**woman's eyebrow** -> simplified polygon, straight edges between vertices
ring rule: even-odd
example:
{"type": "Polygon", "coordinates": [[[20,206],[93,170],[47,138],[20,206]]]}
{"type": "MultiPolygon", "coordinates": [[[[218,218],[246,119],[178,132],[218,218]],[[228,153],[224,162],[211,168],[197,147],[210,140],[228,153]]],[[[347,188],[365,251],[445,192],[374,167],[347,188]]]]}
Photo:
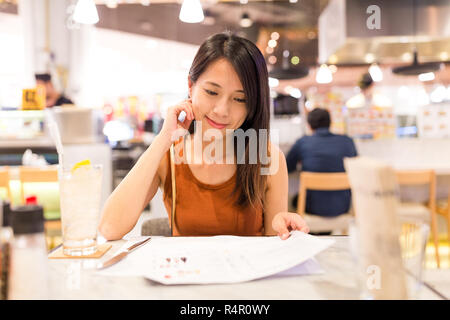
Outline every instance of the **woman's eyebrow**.
{"type": "MultiPolygon", "coordinates": [[[[207,81],[205,82],[216,87],[221,88],[222,88],[220,85],[214,82],[210,81],[207,81]]],[[[242,93],[246,93],[242,90],[236,90],[236,92],[242,93]]]]}

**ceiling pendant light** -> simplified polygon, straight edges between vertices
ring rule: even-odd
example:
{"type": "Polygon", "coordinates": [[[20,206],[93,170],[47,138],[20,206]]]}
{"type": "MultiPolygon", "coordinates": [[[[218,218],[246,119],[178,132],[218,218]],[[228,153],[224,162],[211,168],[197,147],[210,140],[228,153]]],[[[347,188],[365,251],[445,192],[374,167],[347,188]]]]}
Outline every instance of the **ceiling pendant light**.
{"type": "Polygon", "coordinates": [[[189,23],[199,23],[203,21],[204,20],[204,16],[201,4],[199,0],[184,0],[180,11],[179,18],[182,22],[189,23]]]}
{"type": "Polygon", "coordinates": [[[82,24],[96,24],[99,20],[99,18],[97,10],[95,4],[93,0],[78,0],[78,1],[75,8],[73,18],[75,22],[82,24]]]}
{"type": "Polygon", "coordinates": [[[118,7],[118,3],[117,0],[107,0],[106,2],[106,6],[111,9],[114,9],[118,7]]]}
{"type": "Polygon", "coordinates": [[[418,75],[418,79],[423,82],[427,81],[431,81],[435,79],[435,76],[434,72],[425,72],[427,73],[423,73],[418,75]]]}
{"type": "Polygon", "coordinates": [[[381,68],[375,63],[373,63],[369,68],[369,73],[371,77],[374,82],[378,82],[382,81],[383,77],[383,74],[381,68]]]}
{"type": "Polygon", "coordinates": [[[322,64],[319,68],[316,74],[316,82],[320,84],[324,84],[331,83],[332,81],[332,73],[331,71],[326,64],[322,64]]]}
{"type": "MultiPolygon", "coordinates": [[[[414,41],[413,46],[413,63],[409,65],[393,68],[392,71],[395,74],[406,76],[418,76],[418,75],[430,73],[438,71],[442,68],[442,64],[437,62],[419,63],[418,58],[418,54],[417,45],[414,41]]],[[[417,18],[416,19],[417,11],[417,0],[414,0],[413,7],[413,32],[414,36],[417,36],[416,28],[416,24],[417,18]]]]}
{"type": "Polygon", "coordinates": [[[415,48],[413,55],[413,63],[409,65],[400,67],[397,67],[392,69],[393,73],[400,75],[411,76],[415,76],[426,73],[430,73],[438,71],[443,68],[442,67],[442,63],[438,62],[420,63],[418,61],[418,54],[415,48]]]}
{"type": "Polygon", "coordinates": [[[240,26],[244,28],[248,28],[248,27],[252,26],[253,22],[250,17],[248,13],[243,13],[241,17],[240,24],[240,26]]]}

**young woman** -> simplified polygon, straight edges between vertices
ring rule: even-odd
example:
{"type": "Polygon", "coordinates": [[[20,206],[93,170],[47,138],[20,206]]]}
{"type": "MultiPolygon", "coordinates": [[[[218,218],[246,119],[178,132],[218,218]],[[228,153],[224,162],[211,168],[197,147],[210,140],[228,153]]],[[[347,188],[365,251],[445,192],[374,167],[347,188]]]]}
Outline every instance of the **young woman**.
{"type": "Polygon", "coordinates": [[[270,118],[268,76],[264,58],[258,48],[251,41],[226,33],[210,36],[200,47],[195,57],[188,75],[189,99],[169,108],[161,131],[128,174],[110,196],[104,206],[99,231],[108,240],[120,239],[134,227],[142,211],[155,194],[159,186],[163,192],[164,202],[170,218],[174,202],[175,212],[172,228],[174,235],[189,236],[214,235],[278,235],[283,239],[288,238],[290,229],[310,232],[305,222],[297,213],[287,212],[288,179],[285,157],[267,138],[270,118]],[[246,133],[251,131],[255,132],[253,139],[236,139],[235,133],[246,133]],[[270,162],[261,159],[260,154],[268,154],[270,162]],[[168,152],[173,142],[177,152],[168,152]],[[178,137],[181,128],[187,135],[178,137]],[[175,201],[172,190],[173,179],[175,188],[175,201]],[[183,112],[186,119],[180,119],[183,112]],[[265,168],[269,173],[262,174],[265,168]]]}

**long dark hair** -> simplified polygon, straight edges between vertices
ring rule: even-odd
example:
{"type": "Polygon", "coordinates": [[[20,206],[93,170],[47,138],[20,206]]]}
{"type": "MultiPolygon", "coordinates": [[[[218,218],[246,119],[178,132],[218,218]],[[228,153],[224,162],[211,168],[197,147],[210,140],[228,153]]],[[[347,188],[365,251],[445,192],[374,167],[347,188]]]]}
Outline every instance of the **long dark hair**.
{"type": "MultiPolygon", "coordinates": [[[[248,113],[247,117],[239,129],[245,130],[250,129],[255,129],[257,133],[257,150],[260,155],[260,129],[266,129],[267,139],[261,145],[266,148],[264,153],[270,157],[268,148],[270,113],[270,101],[267,65],[261,52],[251,41],[234,35],[228,32],[211,35],[200,47],[193,61],[189,74],[191,81],[195,83],[200,76],[213,61],[222,58],[227,59],[233,66],[243,86],[246,99],[246,105],[248,113]]],[[[245,145],[245,164],[237,164],[236,183],[235,193],[239,195],[236,203],[240,206],[250,205],[263,208],[267,177],[260,172],[263,165],[258,156],[256,164],[249,163],[249,144],[246,138],[245,145]]]]}

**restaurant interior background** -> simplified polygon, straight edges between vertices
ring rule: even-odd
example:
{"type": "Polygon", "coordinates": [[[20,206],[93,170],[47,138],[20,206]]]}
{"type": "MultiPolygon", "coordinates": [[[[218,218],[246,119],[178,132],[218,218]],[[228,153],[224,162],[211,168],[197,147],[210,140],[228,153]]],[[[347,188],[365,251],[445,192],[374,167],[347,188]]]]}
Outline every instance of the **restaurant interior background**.
{"type": "MultiPolygon", "coordinates": [[[[378,158],[398,168],[431,168],[437,171],[437,200],[445,204],[449,195],[450,171],[450,1],[285,0],[281,1],[225,0],[201,0],[204,18],[200,22],[187,23],[180,20],[181,0],[95,0],[99,21],[94,24],[79,24],[74,19],[75,0],[0,0],[0,166],[12,167],[10,185],[13,204],[25,201],[21,195],[21,182],[14,168],[23,164],[57,164],[58,156],[45,124],[50,113],[59,123],[68,166],[86,158],[104,165],[103,202],[126,174],[160,129],[167,107],[185,98],[187,94],[187,73],[199,44],[209,35],[226,30],[230,30],[255,42],[266,57],[270,76],[272,121],[271,128],[277,130],[280,148],[286,153],[297,139],[308,132],[305,122],[305,111],[320,106],[330,110],[332,117],[332,131],[354,137],[359,154],[378,158]],[[42,110],[22,110],[24,90],[35,88],[34,73],[50,72],[55,87],[73,100],[75,105],[42,110]],[[359,108],[364,102],[364,96],[357,84],[364,73],[369,71],[374,81],[374,99],[370,108],[359,108]],[[380,9],[380,27],[368,20],[376,11],[359,10],[376,4],[380,9]],[[402,74],[394,73],[393,69],[409,65],[402,74]]],[[[35,194],[44,206],[46,219],[55,222],[60,218],[57,182],[27,186],[27,195],[35,194]]],[[[441,268],[449,267],[449,248],[446,217],[439,216],[441,268]]],[[[166,216],[159,192],[146,210],[133,232],[138,232],[142,222],[150,216],[166,216]]],[[[402,199],[427,200],[427,188],[402,188],[402,199]]],[[[289,196],[298,192],[298,173],[290,176],[289,196]]],[[[50,249],[62,242],[59,234],[55,233],[48,238],[50,249]]],[[[434,248],[430,245],[428,267],[435,267],[434,248]]],[[[6,189],[0,187],[0,195],[6,196],[6,189]]]]}

